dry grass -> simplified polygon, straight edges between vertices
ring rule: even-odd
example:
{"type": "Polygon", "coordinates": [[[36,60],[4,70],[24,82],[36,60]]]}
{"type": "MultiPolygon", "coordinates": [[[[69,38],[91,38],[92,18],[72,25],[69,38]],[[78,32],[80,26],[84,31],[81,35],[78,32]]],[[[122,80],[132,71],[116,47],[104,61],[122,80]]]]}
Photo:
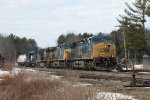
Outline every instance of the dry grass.
{"type": "Polygon", "coordinates": [[[73,70],[68,72],[68,70],[62,70],[61,73],[60,71],[58,75],[63,76],[63,80],[65,80],[73,83],[73,84],[79,81],[79,75],[73,70]]]}
{"type": "Polygon", "coordinates": [[[6,62],[4,65],[4,67],[1,67],[1,70],[6,71],[11,71],[13,69],[14,65],[10,62],[6,62]]]}
{"type": "MultiPolygon", "coordinates": [[[[120,81],[106,80],[97,80],[96,82],[91,80],[87,80],[87,83],[91,83],[95,85],[93,86],[88,86],[84,87],[78,86],[74,87],[73,85],[82,80],[80,79],[79,79],[77,74],[73,72],[67,72],[67,70],[65,70],[60,73],[59,74],[64,77],[61,79],[50,80],[50,76],[49,74],[45,74],[45,72],[33,72],[35,73],[28,72],[24,72],[14,76],[5,76],[1,79],[3,79],[0,83],[0,100],[91,100],[88,98],[91,98],[92,99],[94,95],[98,92],[108,92],[121,93],[127,95],[132,95],[139,99],[140,100],[149,100],[150,96],[150,89],[136,88],[127,88],[123,87],[123,85],[124,83],[120,81]]],[[[82,82],[86,82],[85,80],[82,82]]]]}
{"type": "Polygon", "coordinates": [[[7,76],[3,77],[3,81],[1,81],[0,86],[0,100],[87,100],[87,99],[92,97],[96,91],[96,89],[92,87],[73,87],[72,84],[67,84],[63,81],[59,80],[50,80],[44,76],[31,74],[27,73],[21,73],[17,75],[12,77],[13,76],[7,76]]]}

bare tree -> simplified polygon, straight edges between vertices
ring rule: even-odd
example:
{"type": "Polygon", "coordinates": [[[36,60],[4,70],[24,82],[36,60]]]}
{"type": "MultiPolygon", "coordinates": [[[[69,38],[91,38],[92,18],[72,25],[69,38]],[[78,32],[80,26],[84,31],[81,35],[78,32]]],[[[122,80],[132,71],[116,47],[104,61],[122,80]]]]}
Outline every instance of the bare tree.
{"type": "Polygon", "coordinates": [[[15,49],[13,45],[9,39],[8,38],[1,35],[0,36],[0,54],[6,58],[7,58],[8,61],[14,62],[15,60],[16,54],[15,53],[15,49]]]}

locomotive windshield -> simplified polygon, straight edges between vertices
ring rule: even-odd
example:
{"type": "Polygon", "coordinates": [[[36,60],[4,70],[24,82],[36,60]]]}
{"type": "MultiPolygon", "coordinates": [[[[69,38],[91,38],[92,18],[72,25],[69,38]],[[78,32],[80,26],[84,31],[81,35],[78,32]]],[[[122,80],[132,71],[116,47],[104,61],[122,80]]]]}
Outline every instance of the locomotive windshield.
{"type": "Polygon", "coordinates": [[[96,44],[101,42],[112,43],[113,42],[110,36],[95,36],[91,38],[91,40],[92,44],[96,44]]]}

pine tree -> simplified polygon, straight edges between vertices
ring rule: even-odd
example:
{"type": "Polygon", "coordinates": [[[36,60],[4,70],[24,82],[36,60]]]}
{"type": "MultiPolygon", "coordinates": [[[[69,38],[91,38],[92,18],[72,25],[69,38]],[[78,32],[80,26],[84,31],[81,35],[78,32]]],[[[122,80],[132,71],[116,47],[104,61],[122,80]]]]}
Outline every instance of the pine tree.
{"type": "Polygon", "coordinates": [[[127,50],[129,51],[133,54],[140,54],[140,57],[138,58],[141,58],[143,54],[143,52],[147,52],[148,48],[147,50],[147,45],[145,39],[145,24],[146,20],[145,18],[147,14],[149,7],[148,2],[150,1],[146,0],[136,0],[134,1],[136,2],[132,3],[134,7],[135,8],[131,7],[128,3],[125,3],[127,7],[128,8],[124,10],[124,11],[126,15],[121,16],[120,14],[121,19],[118,19],[119,22],[122,30],[124,31],[126,39],[127,46],[127,50]]]}
{"type": "Polygon", "coordinates": [[[146,19],[145,19],[147,12],[148,14],[149,9],[149,5],[148,4],[149,0],[135,0],[135,3],[134,1],[133,6],[136,8],[132,8],[127,2],[125,3],[128,8],[129,9],[125,9],[124,11],[126,14],[125,18],[126,18],[133,24],[138,27],[141,26],[143,27],[143,30],[145,30],[145,25],[146,19]]]}
{"type": "Polygon", "coordinates": [[[117,55],[119,58],[123,58],[124,57],[124,53],[123,42],[122,43],[123,38],[123,34],[120,34],[122,30],[120,29],[116,31],[112,31],[110,34],[110,36],[111,36],[113,40],[115,45],[116,45],[116,51],[117,55]]]}
{"type": "Polygon", "coordinates": [[[150,17],[150,0],[147,0],[147,6],[146,15],[150,17]]]}
{"type": "Polygon", "coordinates": [[[66,37],[62,34],[58,37],[57,44],[59,45],[66,42],[66,37]]]}

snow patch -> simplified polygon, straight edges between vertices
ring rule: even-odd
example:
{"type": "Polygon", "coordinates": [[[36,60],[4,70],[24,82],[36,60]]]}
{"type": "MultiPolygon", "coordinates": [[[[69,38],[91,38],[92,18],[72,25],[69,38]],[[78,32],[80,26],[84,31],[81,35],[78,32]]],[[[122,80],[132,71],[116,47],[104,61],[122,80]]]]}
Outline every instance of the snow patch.
{"type": "Polygon", "coordinates": [[[25,69],[26,71],[33,72],[38,72],[36,70],[30,69],[25,69]]]}
{"type": "MultiPolygon", "coordinates": [[[[132,70],[132,68],[127,68],[128,70],[132,70]]],[[[126,70],[126,68],[122,68],[122,70],[126,70]]]]}
{"type": "Polygon", "coordinates": [[[120,93],[116,93],[106,92],[100,92],[96,94],[95,98],[91,99],[94,100],[137,100],[139,99],[135,99],[134,96],[124,95],[120,93]]]}
{"type": "Polygon", "coordinates": [[[146,74],[150,74],[150,72],[137,72],[139,73],[146,74]]]}
{"type": "Polygon", "coordinates": [[[52,80],[56,80],[54,79],[59,80],[64,76],[62,76],[50,75],[50,79],[52,80]]]}
{"type": "Polygon", "coordinates": [[[114,69],[115,70],[111,70],[114,72],[118,72],[118,70],[114,69]]]}
{"type": "Polygon", "coordinates": [[[30,69],[23,69],[23,70],[20,68],[13,68],[13,70],[11,72],[12,75],[16,75],[20,73],[22,72],[20,71],[32,72],[36,72],[36,70],[30,69]]]}
{"type": "Polygon", "coordinates": [[[72,86],[75,87],[82,87],[89,86],[93,86],[93,85],[88,83],[84,83],[78,82],[80,83],[76,83],[76,84],[72,86]]]}
{"type": "Polygon", "coordinates": [[[2,77],[8,75],[12,76],[16,75],[21,72],[21,69],[19,68],[13,68],[12,71],[4,71],[0,70],[0,77],[2,77]]]}
{"type": "MultiPolygon", "coordinates": [[[[134,65],[134,69],[137,69],[135,70],[140,69],[144,69],[144,68],[143,64],[138,64],[140,65],[134,65]]],[[[127,68],[129,70],[133,70],[133,68],[127,68]]],[[[124,67],[121,69],[125,70],[127,69],[124,67]]]]}
{"type": "Polygon", "coordinates": [[[0,77],[2,77],[10,74],[10,72],[8,71],[4,71],[0,70],[0,77]]]}
{"type": "Polygon", "coordinates": [[[143,64],[138,64],[140,65],[134,65],[134,68],[137,69],[143,69],[143,67],[144,69],[143,64]]]}
{"type": "Polygon", "coordinates": [[[13,68],[12,72],[11,70],[11,75],[16,75],[20,73],[21,71],[21,69],[19,68],[13,68]]]}

